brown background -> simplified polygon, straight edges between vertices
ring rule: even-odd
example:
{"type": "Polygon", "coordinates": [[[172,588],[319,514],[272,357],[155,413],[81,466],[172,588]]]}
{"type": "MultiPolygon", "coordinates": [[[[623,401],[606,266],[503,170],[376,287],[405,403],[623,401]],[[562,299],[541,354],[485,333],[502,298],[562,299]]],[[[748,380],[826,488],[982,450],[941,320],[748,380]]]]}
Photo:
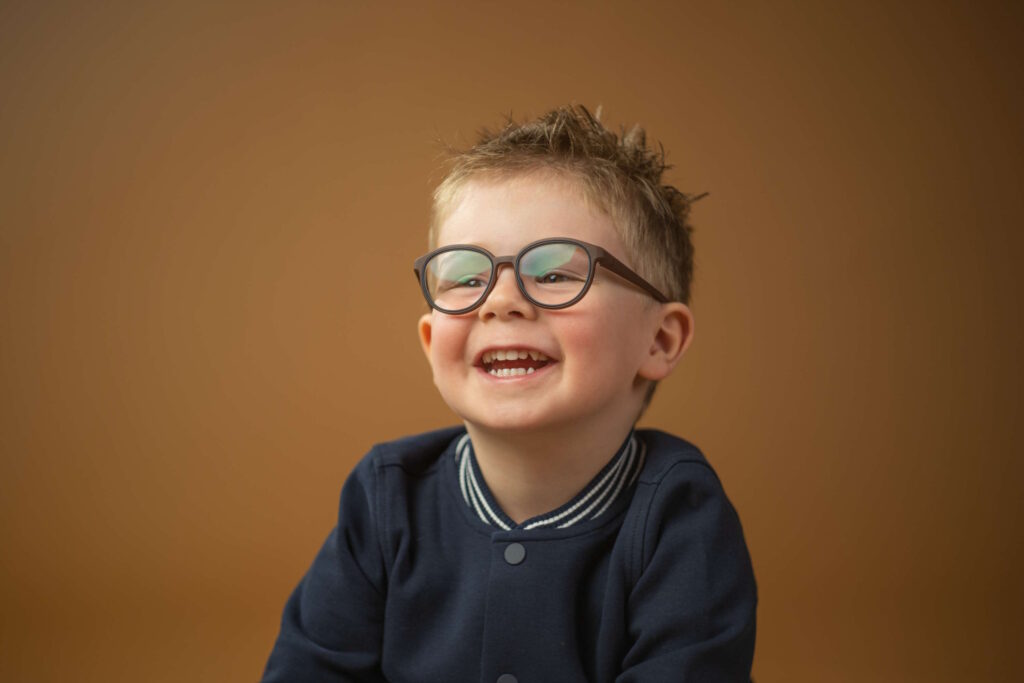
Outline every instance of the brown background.
{"type": "Polygon", "coordinates": [[[601,104],[612,124],[642,123],[669,151],[672,181],[687,191],[712,191],[697,207],[697,338],[678,373],[663,385],[645,423],[685,434],[707,450],[742,516],[762,592],[755,674],[759,681],[1022,681],[1021,397],[1022,95],[1019,3],[792,3],[486,3],[396,7],[347,2],[192,4],[0,3],[0,554],[0,681],[255,681],[275,636],[281,607],[333,523],[338,487],[371,443],[453,422],[435,393],[413,331],[422,304],[409,265],[424,249],[429,192],[438,179],[438,138],[460,143],[509,112],[529,117],[561,103],[601,104]]]}

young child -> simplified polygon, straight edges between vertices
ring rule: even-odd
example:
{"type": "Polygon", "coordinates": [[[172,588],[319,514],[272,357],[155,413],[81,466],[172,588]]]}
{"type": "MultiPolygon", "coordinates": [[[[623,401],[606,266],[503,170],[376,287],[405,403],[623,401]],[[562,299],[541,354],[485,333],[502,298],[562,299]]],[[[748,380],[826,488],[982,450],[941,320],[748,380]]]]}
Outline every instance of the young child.
{"type": "Polygon", "coordinates": [[[640,128],[617,137],[582,107],[565,107],[525,124],[511,124],[455,157],[452,170],[436,191],[428,254],[416,261],[417,276],[431,311],[419,319],[418,333],[442,399],[460,416],[464,425],[377,445],[358,464],[342,490],[338,523],[285,607],[281,630],[266,667],[263,681],[389,681],[393,683],[625,683],[749,681],[755,635],[756,587],[740,524],[713,470],[694,445],[659,431],[633,429],[657,382],[672,371],[692,338],[693,322],[687,305],[693,261],[687,213],[692,198],[661,182],[663,156],[648,149],[640,128]]]}

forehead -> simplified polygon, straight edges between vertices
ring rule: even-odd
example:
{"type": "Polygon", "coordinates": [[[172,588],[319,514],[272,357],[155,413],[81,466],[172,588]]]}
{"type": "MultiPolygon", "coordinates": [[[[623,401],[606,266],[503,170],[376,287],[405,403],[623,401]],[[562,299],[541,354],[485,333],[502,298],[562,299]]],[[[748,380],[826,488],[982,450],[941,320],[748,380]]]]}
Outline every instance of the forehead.
{"type": "Polygon", "coordinates": [[[498,255],[514,254],[531,241],[554,237],[571,237],[598,245],[624,259],[624,250],[612,219],[589,200],[577,182],[550,174],[533,174],[505,179],[470,179],[456,194],[452,208],[438,229],[437,246],[456,244],[473,244],[481,246],[498,255]]]}

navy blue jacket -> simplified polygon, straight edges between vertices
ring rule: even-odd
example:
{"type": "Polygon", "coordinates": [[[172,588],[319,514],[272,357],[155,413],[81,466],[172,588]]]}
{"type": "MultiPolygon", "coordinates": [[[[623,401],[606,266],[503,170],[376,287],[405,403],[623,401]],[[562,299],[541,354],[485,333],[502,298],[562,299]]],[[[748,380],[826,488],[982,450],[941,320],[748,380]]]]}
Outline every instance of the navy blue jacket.
{"type": "Polygon", "coordinates": [[[655,430],[637,430],[648,451],[631,495],[622,495],[599,516],[567,528],[501,530],[485,523],[467,506],[458,486],[454,443],[466,430],[451,428],[375,446],[355,468],[342,490],[338,523],[286,605],[279,635],[265,669],[263,682],[520,683],[749,682],[755,635],[756,586],[740,523],[717,478],[700,452],[688,442],[655,430]]]}

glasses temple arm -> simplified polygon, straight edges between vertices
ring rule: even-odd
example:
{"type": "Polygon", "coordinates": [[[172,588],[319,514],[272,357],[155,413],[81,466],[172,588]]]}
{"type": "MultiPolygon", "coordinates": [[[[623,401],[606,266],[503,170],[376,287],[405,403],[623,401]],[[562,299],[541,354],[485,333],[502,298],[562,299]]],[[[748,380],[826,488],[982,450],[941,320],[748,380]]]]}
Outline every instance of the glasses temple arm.
{"type": "Polygon", "coordinates": [[[667,303],[671,300],[663,294],[651,284],[637,274],[616,258],[610,254],[604,253],[599,257],[598,262],[612,272],[642,289],[648,293],[660,303],[667,303]]]}

